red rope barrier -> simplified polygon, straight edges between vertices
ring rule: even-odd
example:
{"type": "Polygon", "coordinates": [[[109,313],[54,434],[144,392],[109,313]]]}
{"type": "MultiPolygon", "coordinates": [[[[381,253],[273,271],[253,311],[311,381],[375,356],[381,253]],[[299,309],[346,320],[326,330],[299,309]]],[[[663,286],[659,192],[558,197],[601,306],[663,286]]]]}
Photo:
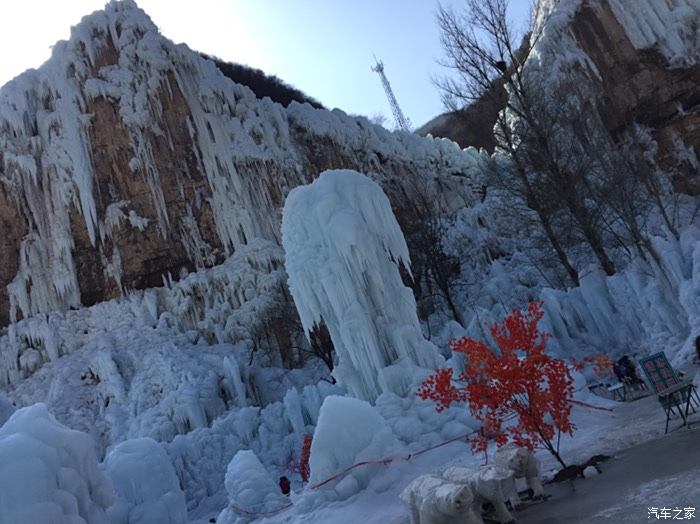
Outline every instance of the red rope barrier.
{"type": "Polygon", "coordinates": [[[228,504],[237,511],[251,516],[261,516],[259,517],[268,516],[272,516],[277,514],[284,510],[286,510],[294,505],[290,502],[284,506],[275,510],[266,512],[255,512],[243,509],[239,507],[232,503],[228,504]]]}
{"type": "MultiPolygon", "coordinates": [[[[397,460],[411,460],[412,458],[455,442],[465,440],[475,432],[473,432],[459,436],[421,450],[414,453],[410,453],[404,456],[374,460],[361,461],[350,466],[344,470],[328,478],[313,485],[309,486],[309,489],[317,489],[343,476],[352,470],[362,466],[371,465],[387,465],[397,460]]],[[[293,506],[291,502],[275,510],[266,512],[255,512],[241,508],[231,503],[230,506],[236,510],[247,515],[254,516],[273,516],[293,506]]]]}
{"type": "MultiPolygon", "coordinates": [[[[397,457],[374,460],[368,460],[359,462],[352,465],[340,472],[330,477],[310,486],[309,489],[318,489],[343,476],[356,468],[368,465],[387,465],[397,460],[410,460],[415,457],[455,442],[465,440],[476,432],[470,432],[470,433],[459,436],[407,455],[397,457]]],[[[286,505],[276,510],[265,512],[253,512],[230,504],[234,509],[242,513],[252,516],[273,516],[293,506],[291,502],[286,505]]],[[[613,412],[613,408],[600,407],[572,399],[571,403],[592,409],[613,412]]]]}

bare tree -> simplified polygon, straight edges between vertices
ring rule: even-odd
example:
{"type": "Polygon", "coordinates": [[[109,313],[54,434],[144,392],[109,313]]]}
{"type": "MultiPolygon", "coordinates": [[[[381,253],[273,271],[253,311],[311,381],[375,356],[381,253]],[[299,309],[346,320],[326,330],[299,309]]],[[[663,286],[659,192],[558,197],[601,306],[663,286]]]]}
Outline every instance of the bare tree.
{"type": "Polygon", "coordinates": [[[503,97],[502,90],[507,89],[504,108],[497,117],[494,130],[497,138],[497,152],[506,154],[491,182],[524,202],[534,213],[559,262],[574,284],[578,284],[578,273],[567,252],[566,239],[573,227],[588,245],[607,275],[615,274],[615,265],[608,253],[602,229],[604,214],[602,207],[591,203],[586,169],[588,160],[579,160],[576,156],[580,151],[576,126],[570,121],[571,109],[567,106],[570,93],[560,86],[553,89],[539,75],[529,74],[523,66],[539,36],[535,34],[519,35],[512,29],[507,16],[507,0],[466,0],[466,9],[460,13],[441,7],[438,14],[442,42],[447,58],[446,64],[455,72],[455,76],[437,82],[447,103],[453,107],[486,97],[503,97]],[[563,230],[556,227],[561,222],[563,230]]]}
{"type": "MultiPolygon", "coordinates": [[[[271,362],[277,362],[287,369],[303,367],[310,357],[320,359],[332,373],[334,362],[334,347],[329,333],[324,324],[317,326],[310,334],[308,342],[305,336],[300,318],[288,289],[283,285],[277,294],[272,297],[272,303],[259,318],[257,324],[253,330],[253,339],[254,351],[261,351],[270,358],[271,362]]],[[[328,380],[334,383],[336,381],[332,378],[328,380]]]]}
{"type": "Polygon", "coordinates": [[[444,246],[444,240],[449,227],[449,216],[447,204],[428,179],[415,177],[402,180],[403,198],[394,198],[394,212],[405,236],[410,253],[412,278],[407,277],[407,272],[403,272],[404,281],[411,286],[423,318],[428,317],[436,300],[443,302],[453,319],[464,326],[465,320],[457,302],[457,296],[464,283],[460,281],[460,261],[458,257],[447,252],[444,246]]]}

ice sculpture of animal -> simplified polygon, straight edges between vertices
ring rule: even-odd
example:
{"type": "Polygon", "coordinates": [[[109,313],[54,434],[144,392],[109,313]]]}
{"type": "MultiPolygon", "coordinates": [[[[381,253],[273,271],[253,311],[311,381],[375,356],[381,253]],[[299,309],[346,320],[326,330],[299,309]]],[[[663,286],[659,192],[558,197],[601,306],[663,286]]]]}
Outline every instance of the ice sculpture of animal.
{"type": "Polygon", "coordinates": [[[474,499],[471,489],[468,485],[454,483],[436,475],[424,475],[417,478],[409,484],[399,496],[409,509],[411,524],[484,524],[478,513],[474,513],[472,508],[474,499]]]}
{"type": "Polygon", "coordinates": [[[539,477],[539,462],[533,452],[525,448],[518,448],[514,444],[510,443],[495,451],[493,461],[495,465],[509,469],[514,473],[515,478],[525,478],[529,489],[533,498],[542,498],[544,494],[543,486],[539,477]]]}
{"type": "Polygon", "coordinates": [[[448,481],[469,486],[474,496],[474,500],[472,508],[475,513],[480,514],[484,504],[488,502],[494,507],[494,520],[505,523],[516,522],[505,502],[509,502],[514,510],[520,503],[515,484],[513,472],[509,469],[488,465],[476,470],[457,466],[446,469],[441,476],[448,481]]]}

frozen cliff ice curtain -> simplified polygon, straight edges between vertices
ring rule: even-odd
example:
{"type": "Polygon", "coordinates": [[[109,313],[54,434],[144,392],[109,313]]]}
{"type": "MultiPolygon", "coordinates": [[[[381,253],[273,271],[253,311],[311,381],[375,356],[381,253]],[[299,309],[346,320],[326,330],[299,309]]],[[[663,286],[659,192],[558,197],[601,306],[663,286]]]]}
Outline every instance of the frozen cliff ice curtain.
{"type": "Polygon", "coordinates": [[[323,321],[328,328],[339,360],[332,374],[358,398],[373,401],[383,392],[406,394],[418,367],[432,368],[439,363],[440,358],[435,347],[423,339],[411,290],[404,286],[400,276],[398,264],[409,267],[410,261],[404,237],[392,212],[388,198],[377,184],[360,173],[349,170],[324,171],[312,184],[294,189],[287,198],[283,211],[282,233],[290,289],[306,334],[323,321]]]}

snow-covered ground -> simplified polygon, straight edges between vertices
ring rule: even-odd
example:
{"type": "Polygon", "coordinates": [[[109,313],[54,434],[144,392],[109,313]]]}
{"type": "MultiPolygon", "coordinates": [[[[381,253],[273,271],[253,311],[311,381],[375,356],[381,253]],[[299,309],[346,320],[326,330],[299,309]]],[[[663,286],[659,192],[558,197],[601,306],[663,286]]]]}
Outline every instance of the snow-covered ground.
{"type": "MultiPolygon", "coordinates": [[[[573,464],[584,462],[599,453],[614,457],[602,465],[603,474],[598,477],[576,481],[586,487],[571,488],[569,483],[545,486],[545,492],[555,497],[536,507],[528,508],[517,515],[519,522],[535,524],[570,522],[643,522],[647,517],[647,506],[693,506],[697,502],[698,484],[694,480],[700,465],[697,460],[697,441],[700,429],[680,428],[681,422],[677,414],[671,421],[669,435],[664,435],[665,415],[654,395],[629,402],[615,402],[586,394],[582,394],[589,403],[614,409],[610,412],[575,405],[572,417],[578,428],[571,438],[564,438],[561,443],[562,455],[567,462],[573,464]],[[608,469],[614,481],[607,483],[608,469]]],[[[337,524],[374,523],[408,524],[408,512],[397,496],[412,479],[422,474],[441,471],[451,465],[462,465],[475,468],[484,463],[484,455],[473,455],[466,443],[456,442],[408,461],[400,460],[385,467],[368,489],[344,501],[326,505],[307,513],[300,514],[292,508],[260,521],[266,523],[311,524],[332,523],[337,524]]],[[[543,450],[538,455],[545,478],[550,478],[559,469],[554,459],[543,450]]],[[[700,423],[700,413],[690,415],[691,427],[700,423]]]]}

